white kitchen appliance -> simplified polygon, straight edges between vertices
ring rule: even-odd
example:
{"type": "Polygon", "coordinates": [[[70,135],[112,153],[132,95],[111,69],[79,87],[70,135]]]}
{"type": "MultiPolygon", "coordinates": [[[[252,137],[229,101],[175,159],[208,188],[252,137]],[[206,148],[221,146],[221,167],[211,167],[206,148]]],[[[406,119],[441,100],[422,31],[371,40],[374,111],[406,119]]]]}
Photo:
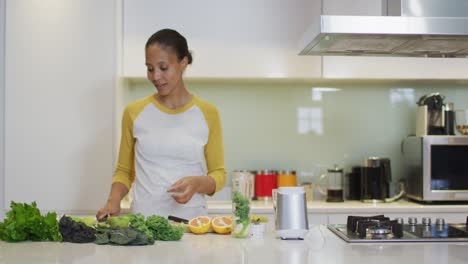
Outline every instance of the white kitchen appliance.
{"type": "Polygon", "coordinates": [[[308,222],[306,198],[304,187],[281,187],[278,189],[273,189],[273,203],[275,215],[275,224],[277,236],[285,240],[297,240],[295,239],[303,240],[308,231],[308,222]]]}

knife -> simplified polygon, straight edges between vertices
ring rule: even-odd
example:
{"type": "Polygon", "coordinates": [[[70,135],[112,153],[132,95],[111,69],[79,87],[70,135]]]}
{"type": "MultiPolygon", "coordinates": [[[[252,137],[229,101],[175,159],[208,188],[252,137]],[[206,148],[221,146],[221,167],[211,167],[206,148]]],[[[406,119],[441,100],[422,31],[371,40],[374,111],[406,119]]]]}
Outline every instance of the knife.
{"type": "Polygon", "coordinates": [[[110,215],[108,214],[106,214],[103,218],[99,219],[97,219],[99,223],[106,222],[108,218],[110,215]]]}
{"type": "Polygon", "coordinates": [[[168,220],[171,220],[175,222],[187,224],[189,223],[189,220],[181,218],[175,216],[169,215],[168,218],[168,220]]]}

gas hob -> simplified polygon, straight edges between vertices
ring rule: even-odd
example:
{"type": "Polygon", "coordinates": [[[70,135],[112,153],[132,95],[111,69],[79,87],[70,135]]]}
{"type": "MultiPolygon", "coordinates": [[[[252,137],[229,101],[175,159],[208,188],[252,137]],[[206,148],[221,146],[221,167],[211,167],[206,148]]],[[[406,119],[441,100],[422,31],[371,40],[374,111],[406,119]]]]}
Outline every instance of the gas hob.
{"type": "Polygon", "coordinates": [[[392,242],[468,242],[468,217],[467,223],[461,224],[447,224],[443,218],[437,218],[433,224],[431,218],[425,217],[421,219],[421,223],[418,223],[418,219],[413,217],[407,218],[406,224],[402,218],[397,218],[393,220],[382,215],[368,217],[356,216],[348,216],[347,224],[327,225],[328,229],[347,242],[352,243],[369,243],[392,242]]]}

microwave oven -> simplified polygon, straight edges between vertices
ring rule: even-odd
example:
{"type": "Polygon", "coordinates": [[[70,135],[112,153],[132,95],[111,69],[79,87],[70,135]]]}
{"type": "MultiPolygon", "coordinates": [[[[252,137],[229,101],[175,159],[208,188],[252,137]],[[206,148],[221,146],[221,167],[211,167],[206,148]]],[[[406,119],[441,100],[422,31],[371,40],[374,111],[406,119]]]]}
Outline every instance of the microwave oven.
{"type": "Polygon", "coordinates": [[[403,175],[406,179],[406,185],[407,197],[415,200],[428,202],[437,201],[468,201],[468,136],[448,136],[413,136],[407,137],[402,144],[403,161],[403,175]]]}

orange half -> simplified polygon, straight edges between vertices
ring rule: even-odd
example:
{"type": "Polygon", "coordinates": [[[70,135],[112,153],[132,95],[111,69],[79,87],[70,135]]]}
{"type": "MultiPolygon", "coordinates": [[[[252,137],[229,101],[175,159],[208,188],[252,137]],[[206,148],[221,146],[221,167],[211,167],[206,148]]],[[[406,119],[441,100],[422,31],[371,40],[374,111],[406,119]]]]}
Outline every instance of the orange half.
{"type": "Polygon", "coordinates": [[[211,225],[214,231],[219,234],[226,234],[231,233],[232,229],[232,220],[230,217],[222,216],[214,216],[211,221],[211,225]]]}
{"type": "Polygon", "coordinates": [[[189,228],[192,233],[199,234],[203,234],[208,232],[211,226],[211,221],[210,217],[206,216],[197,216],[199,217],[192,218],[189,222],[189,228]]]}

